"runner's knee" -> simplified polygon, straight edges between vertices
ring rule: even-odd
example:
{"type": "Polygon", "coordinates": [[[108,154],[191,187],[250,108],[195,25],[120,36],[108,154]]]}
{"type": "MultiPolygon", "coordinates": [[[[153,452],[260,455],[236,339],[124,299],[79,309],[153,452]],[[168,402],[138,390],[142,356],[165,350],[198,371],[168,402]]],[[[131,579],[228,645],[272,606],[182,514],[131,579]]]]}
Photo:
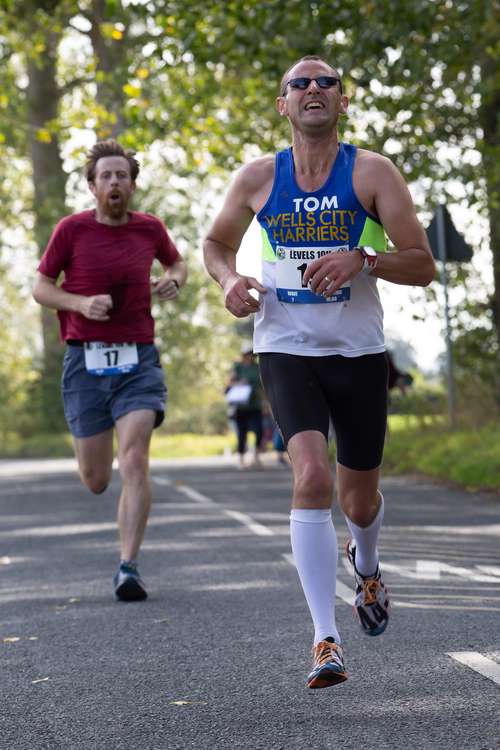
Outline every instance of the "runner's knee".
{"type": "Polygon", "coordinates": [[[368,527],[372,523],[378,512],[379,506],[379,502],[367,502],[366,497],[359,503],[354,502],[350,503],[343,502],[342,507],[349,519],[356,525],[362,528],[368,527]]]}
{"type": "Polygon", "coordinates": [[[109,484],[111,476],[110,472],[105,472],[107,473],[97,471],[93,468],[86,468],[80,470],[81,479],[84,485],[94,494],[102,494],[107,488],[109,484]]]}
{"type": "Polygon", "coordinates": [[[319,500],[330,499],[333,492],[333,477],[330,467],[316,461],[310,461],[301,466],[295,475],[295,495],[304,499],[319,500]]]}
{"type": "Polygon", "coordinates": [[[119,455],[119,459],[120,471],[123,477],[129,478],[146,475],[148,471],[148,464],[149,452],[141,445],[131,445],[119,455]]]}

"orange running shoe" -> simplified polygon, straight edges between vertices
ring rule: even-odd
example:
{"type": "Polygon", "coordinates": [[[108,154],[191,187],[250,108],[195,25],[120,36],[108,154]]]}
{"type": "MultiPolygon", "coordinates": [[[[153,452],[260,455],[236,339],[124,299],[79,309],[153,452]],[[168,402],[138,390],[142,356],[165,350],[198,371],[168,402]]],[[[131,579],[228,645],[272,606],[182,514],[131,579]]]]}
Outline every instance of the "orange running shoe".
{"type": "Polygon", "coordinates": [[[354,570],[356,589],[354,610],[362,630],[366,635],[373,636],[382,634],[388,626],[390,605],[388,592],[382,580],[378,565],[374,576],[366,577],[360,575],[356,568],[355,562],[356,548],[352,540],[349,540],[346,546],[346,555],[354,570]]]}
{"type": "Polygon", "coordinates": [[[309,688],[314,689],[323,688],[338,684],[346,680],[348,676],[344,664],[343,650],[340,645],[336,644],[331,637],[321,641],[313,647],[313,668],[307,679],[307,684],[309,688]]]}

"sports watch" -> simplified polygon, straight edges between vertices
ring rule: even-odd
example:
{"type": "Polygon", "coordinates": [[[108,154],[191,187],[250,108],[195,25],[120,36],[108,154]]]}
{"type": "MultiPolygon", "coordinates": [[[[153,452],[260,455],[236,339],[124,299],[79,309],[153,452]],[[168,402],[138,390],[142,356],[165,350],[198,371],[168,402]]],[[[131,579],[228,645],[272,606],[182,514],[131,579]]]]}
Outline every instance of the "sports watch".
{"type": "Polygon", "coordinates": [[[378,257],[377,253],[373,247],[367,246],[358,246],[353,249],[359,250],[362,256],[364,261],[363,266],[361,270],[367,273],[371,273],[375,269],[377,265],[378,257]]]}

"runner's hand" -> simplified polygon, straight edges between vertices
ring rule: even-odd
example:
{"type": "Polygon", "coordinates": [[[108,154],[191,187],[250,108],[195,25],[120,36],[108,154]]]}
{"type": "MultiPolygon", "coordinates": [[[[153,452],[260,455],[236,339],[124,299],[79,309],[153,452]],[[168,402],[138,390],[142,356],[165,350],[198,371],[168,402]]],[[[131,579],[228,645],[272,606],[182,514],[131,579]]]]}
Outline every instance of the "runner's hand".
{"type": "Polygon", "coordinates": [[[268,290],[253,277],[245,276],[237,274],[233,274],[227,279],[223,285],[225,308],[236,317],[241,318],[245,317],[260,310],[260,303],[255,297],[251,295],[249,290],[254,289],[263,295],[268,290]]]}
{"type": "Polygon", "coordinates": [[[87,319],[101,321],[106,321],[110,319],[109,312],[113,306],[111,295],[95,295],[88,297],[82,297],[81,299],[79,312],[87,319]]]}
{"type": "Polygon", "coordinates": [[[152,293],[156,295],[160,301],[171,300],[175,299],[178,296],[179,288],[173,279],[166,276],[164,276],[157,280],[152,280],[151,284],[152,286],[152,293]]]}
{"type": "Polygon", "coordinates": [[[364,262],[360,253],[355,251],[339,251],[324,256],[310,263],[304,273],[303,284],[308,284],[313,292],[327,297],[331,297],[344,284],[355,277],[362,269],[364,262]]]}

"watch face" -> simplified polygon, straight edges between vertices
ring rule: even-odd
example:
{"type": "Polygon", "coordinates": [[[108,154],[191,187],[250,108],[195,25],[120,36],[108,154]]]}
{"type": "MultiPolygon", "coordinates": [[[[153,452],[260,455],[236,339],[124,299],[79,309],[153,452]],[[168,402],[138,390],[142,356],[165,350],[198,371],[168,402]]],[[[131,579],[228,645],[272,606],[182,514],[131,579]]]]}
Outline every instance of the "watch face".
{"type": "Polygon", "coordinates": [[[362,249],[364,254],[367,256],[372,258],[377,256],[376,252],[372,247],[368,246],[364,246],[362,249]]]}

